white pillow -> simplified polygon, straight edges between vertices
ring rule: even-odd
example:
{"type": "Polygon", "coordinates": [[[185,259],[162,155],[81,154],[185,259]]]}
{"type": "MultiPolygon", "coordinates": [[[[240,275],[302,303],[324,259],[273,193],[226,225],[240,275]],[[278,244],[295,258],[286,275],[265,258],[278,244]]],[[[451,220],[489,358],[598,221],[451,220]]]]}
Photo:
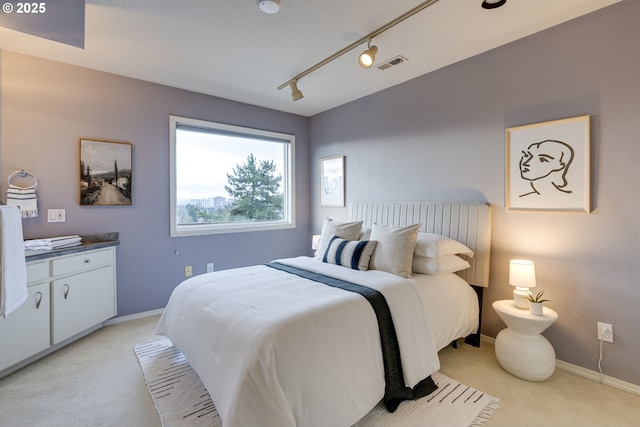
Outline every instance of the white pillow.
{"type": "Polygon", "coordinates": [[[377,241],[351,241],[334,236],[330,240],[328,247],[322,259],[323,262],[344,266],[352,269],[366,271],[369,267],[370,258],[376,246],[377,241]]]}
{"type": "Polygon", "coordinates": [[[419,256],[413,256],[413,272],[434,275],[449,273],[454,273],[470,267],[469,262],[462,258],[456,255],[446,255],[438,258],[419,256]]]}
{"type": "Polygon", "coordinates": [[[370,269],[374,269],[386,271],[406,278],[411,276],[412,268],[413,253],[416,245],[416,240],[421,224],[416,224],[404,227],[383,226],[374,223],[372,227],[371,239],[378,242],[371,258],[370,263],[370,269]]]}
{"type": "Polygon", "coordinates": [[[440,235],[429,233],[419,233],[417,239],[415,251],[415,255],[435,258],[450,255],[454,255],[459,254],[473,257],[474,254],[472,250],[462,243],[453,239],[440,235]]]}
{"type": "Polygon", "coordinates": [[[360,233],[358,240],[370,240],[371,233],[372,229],[371,227],[367,227],[363,226],[360,233]]]}
{"type": "Polygon", "coordinates": [[[336,221],[328,217],[326,217],[323,223],[320,240],[318,244],[318,248],[315,254],[316,259],[322,260],[331,238],[334,235],[347,240],[358,240],[363,223],[362,221],[350,222],[344,222],[336,221]]]}

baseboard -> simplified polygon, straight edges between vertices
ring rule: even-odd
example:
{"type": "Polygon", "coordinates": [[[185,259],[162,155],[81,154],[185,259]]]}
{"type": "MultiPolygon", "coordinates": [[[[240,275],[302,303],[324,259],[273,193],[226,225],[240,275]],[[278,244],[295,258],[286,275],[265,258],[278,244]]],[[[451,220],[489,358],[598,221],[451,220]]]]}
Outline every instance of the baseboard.
{"type": "Polygon", "coordinates": [[[484,342],[491,345],[495,345],[495,338],[481,334],[481,342],[484,342]]]}
{"type": "Polygon", "coordinates": [[[159,308],[161,309],[152,310],[133,314],[129,315],[116,317],[103,322],[102,326],[116,325],[114,324],[122,323],[128,321],[141,319],[154,316],[161,315],[165,308],[159,308]]]}
{"type": "Polygon", "coordinates": [[[632,383],[626,382],[610,376],[602,375],[597,371],[595,371],[565,362],[560,360],[556,360],[556,366],[557,368],[601,383],[623,391],[631,393],[636,395],[640,395],[640,386],[632,383]]]}
{"type": "MultiPolygon", "coordinates": [[[[560,360],[556,359],[556,368],[569,372],[574,374],[612,387],[623,391],[637,395],[640,395],[640,386],[635,384],[631,383],[606,375],[602,375],[597,371],[595,371],[585,368],[560,360]]],[[[484,335],[481,335],[481,341],[495,346],[495,338],[484,335]]]]}

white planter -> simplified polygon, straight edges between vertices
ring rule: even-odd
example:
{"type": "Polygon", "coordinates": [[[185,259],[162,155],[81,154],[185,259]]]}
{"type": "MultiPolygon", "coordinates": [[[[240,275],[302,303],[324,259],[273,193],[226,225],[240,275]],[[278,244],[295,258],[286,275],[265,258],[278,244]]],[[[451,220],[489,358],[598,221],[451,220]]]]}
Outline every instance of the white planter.
{"type": "Polygon", "coordinates": [[[543,303],[539,303],[529,302],[529,310],[531,314],[541,316],[543,315],[543,303]]]}

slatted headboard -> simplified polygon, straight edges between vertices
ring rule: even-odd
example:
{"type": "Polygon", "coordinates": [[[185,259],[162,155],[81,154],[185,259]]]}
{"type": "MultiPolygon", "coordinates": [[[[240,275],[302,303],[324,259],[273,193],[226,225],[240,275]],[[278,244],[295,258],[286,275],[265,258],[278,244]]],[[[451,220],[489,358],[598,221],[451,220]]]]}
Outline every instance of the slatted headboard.
{"type": "Polygon", "coordinates": [[[357,202],[349,205],[349,221],[362,220],[367,227],[373,223],[397,226],[403,226],[418,223],[422,224],[421,231],[430,233],[439,234],[460,241],[474,251],[474,258],[467,258],[472,267],[459,273],[468,283],[482,287],[488,287],[489,281],[491,234],[491,206],[485,203],[473,202],[464,203],[430,202],[373,203],[367,202],[357,202]]]}

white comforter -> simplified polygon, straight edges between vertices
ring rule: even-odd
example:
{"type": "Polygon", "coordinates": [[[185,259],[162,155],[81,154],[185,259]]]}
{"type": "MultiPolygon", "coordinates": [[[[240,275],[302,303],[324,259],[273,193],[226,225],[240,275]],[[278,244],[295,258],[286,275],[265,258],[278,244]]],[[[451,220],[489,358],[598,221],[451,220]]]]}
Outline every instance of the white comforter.
{"type": "MultiPolygon", "coordinates": [[[[261,265],[195,276],[185,281],[175,289],[157,327],[158,334],[167,336],[185,355],[210,393],[225,427],[350,426],[369,412],[383,397],[385,384],[377,321],[371,306],[362,296],[315,282],[265,266],[261,265]]],[[[312,258],[298,257],[279,262],[374,288],[384,295],[390,307],[400,346],[405,382],[411,387],[440,368],[436,348],[421,298],[411,281],[382,271],[358,271],[320,262],[312,258]]]]}

